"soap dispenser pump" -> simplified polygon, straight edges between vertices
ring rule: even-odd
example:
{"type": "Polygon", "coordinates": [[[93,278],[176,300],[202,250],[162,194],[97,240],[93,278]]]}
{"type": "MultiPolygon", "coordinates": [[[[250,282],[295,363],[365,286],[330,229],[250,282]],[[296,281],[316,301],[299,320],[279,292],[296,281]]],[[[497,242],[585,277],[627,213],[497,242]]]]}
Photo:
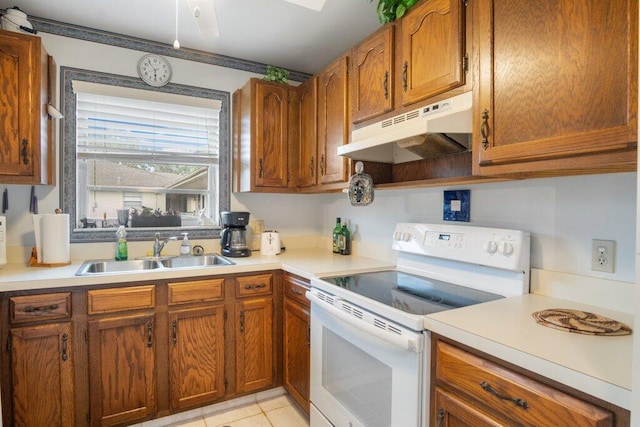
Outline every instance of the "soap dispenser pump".
{"type": "Polygon", "coordinates": [[[191,248],[190,243],[188,239],[188,233],[184,232],[186,233],[180,233],[184,236],[183,237],[182,243],[180,249],[180,255],[183,256],[190,256],[191,254],[191,248]]]}

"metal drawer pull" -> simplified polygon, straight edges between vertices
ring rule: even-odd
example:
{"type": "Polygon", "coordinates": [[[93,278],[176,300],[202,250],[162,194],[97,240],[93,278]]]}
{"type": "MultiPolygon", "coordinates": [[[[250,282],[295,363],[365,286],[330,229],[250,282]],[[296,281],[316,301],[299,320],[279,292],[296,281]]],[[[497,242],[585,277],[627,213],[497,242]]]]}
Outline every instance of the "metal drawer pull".
{"type": "Polygon", "coordinates": [[[525,400],[502,395],[493,388],[485,381],[479,384],[484,390],[494,395],[502,400],[506,400],[511,401],[518,406],[525,409],[529,409],[529,404],[525,400]]]}
{"type": "Polygon", "coordinates": [[[55,310],[59,308],[59,304],[51,304],[53,305],[41,306],[34,307],[32,306],[28,306],[23,309],[23,312],[27,313],[42,312],[46,312],[55,310]]]}
{"type": "Polygon", "coordinates": [[[267,287],[266,286],[266,284],[258,284],[256,285],[245,285],[245,289],[249,290],[254,289],[258,289],[267,287]]]}
{"type": "Polygon", "coordinates": [[[295,294],[300,296],[303,295],[303,292],[300,290],[296,288],[291,288],[291,291],[295,294]]]}

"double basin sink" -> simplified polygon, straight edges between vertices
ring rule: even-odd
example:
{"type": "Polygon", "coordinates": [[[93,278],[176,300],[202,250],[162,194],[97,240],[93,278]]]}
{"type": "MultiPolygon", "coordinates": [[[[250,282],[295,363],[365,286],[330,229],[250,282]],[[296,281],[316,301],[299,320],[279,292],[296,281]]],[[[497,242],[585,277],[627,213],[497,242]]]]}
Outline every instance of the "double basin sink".
{"type": "Polygon", "coordinates": [[[235,263],[224,257],[216,254],[208,255],[180,257],[153,257],[122,261],[110,260],[92,260],[84,262],[76,273],[77,276],[83,276],[101,274],[133,272],[134,271],[178,269],[182,268],[197,267],[209,267],[229,265],[234,265],[235,263]]]}

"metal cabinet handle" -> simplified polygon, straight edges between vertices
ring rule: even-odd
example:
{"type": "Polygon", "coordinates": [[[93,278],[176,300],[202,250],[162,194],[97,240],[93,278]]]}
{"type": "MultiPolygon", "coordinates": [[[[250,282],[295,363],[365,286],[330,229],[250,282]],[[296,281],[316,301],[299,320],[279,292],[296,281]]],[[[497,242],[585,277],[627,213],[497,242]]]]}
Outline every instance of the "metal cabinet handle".
{"type": "Polygon", "coordinates": [[[22,140],[22,144],[21,153],[22,161],[24,165],[28,165],[29,163],[29,156],[28,141],[26,138],[22,140]]]}
{"type": "Polygon", "coordinates": [[[483,147],[486,151],[489,145],[488,141],[489,131],[489,126],[488,122],[489,118],[489,112],[486,108],[482,113],[482,117],[481,134],[482,140],[481,140],[483,147]]]}
{"type": "Polygon", "coordinates": [[[402,79],[403,87],[404,92],[406,92],[408,88],[407,80],[408,66],[408,61],[405,61],[403,65],[402,79]]]}
{"type": "Polygon", "coordinates": [[[314,158],[312,155],[310,162],[310,176],[313,177],[314,175],[315,170],[314,172],[315,167],[314,163],[314,158]]]}
{"type": "Polygon", "coordinates": [[[502,400],[507,400],[512,402],[518,406],[524,409],[529,409],[529,404],[524,400],[519,398],[515,398],[508,396],[503,395],[499,393],[485,381],[484,381],[479,384],[484,390],[492,394],[498,398],[502,400]]]}
{"type": "Polygon", "coordinates": [[[147,325],[147,330],[148,336],[147,347],[151,348],[153,344],[152,340],[153,338],[153,325],[150,321],[147,325]]]}
{"type": "Polygon", "coordinates": [[[389,76],[389,72],[387,71],[386,70],[384,76],[383,85],[384,95],[385,99],[389,99],[388,82],[389,76]]]}
{"type": "Polygon", "coordinates": [[[42,312],[46,312],[53,311],[59,308],[59,304],[51,304],[53,305],[41,306],[35,306],[37,307],[30,306],[26,306],[23,310],[23,312],[27,313],[42,312]]]}
{"type": "Polygon", "coordinates": [[[324,154],[321,155],[320,164],[320,169],[321,175],[324,175],[325,172],[324,167],[325,167],[324,163],[325,161],[324,154]]]}
{"type": "Polygon", "coordinates": [[[259,160],[259,171],[258,175],[260,179],[261,178],[263,177],[263,160],[261,157],[259,160]]]}
{"type": "Polygon", "coordinates": [[[245,323],[245,318],[244,311],[241,311],[240,314],[240,333],[244,333],[245,323]]]}
{"type": "Polygon", "coordinates": [[[174,320],[172,323],[172,341],[174,345],[174,347],[177,343],[177,321],[174,320]]]}
{"type": "Polygon", "coordinates": [[[295,294],[300,296],[303,295],[303,292],[300,290],[296,288],[291,288],[291,291],[295,294]]]}
{"type": "Polygon", "coordinates": [[[437,427],[442,427],[443,423],[445,418],[446,412],[443,408],[440,408],[438,412],[437,421],[437,427]]]}
{"type": "Polygon", "coordinates": [[[67,345],[68,341],[68,333],[67,335],[66,333],[62,335],[62,343],[61,358],[63,361],[67,361],[68,359],[67,345]]]}
{"type": "Polygon", "coordinates": [[[254,289],[266,288],[266,284],[262,283],[264,284],[251,284],[245,285],[245,289],[249,290],[254,289]]]}

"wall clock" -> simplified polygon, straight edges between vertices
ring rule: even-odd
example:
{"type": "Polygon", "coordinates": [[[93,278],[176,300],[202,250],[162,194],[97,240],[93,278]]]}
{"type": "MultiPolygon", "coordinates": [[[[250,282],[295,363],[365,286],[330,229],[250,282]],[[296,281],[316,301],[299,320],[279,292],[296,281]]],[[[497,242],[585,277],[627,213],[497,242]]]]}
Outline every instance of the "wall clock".
{"type": "Polygon", "coordinates": [[[170,65],[166,58],[155,54],[149,54],[142,57],[139,61],[137,66],[138,74],[143,81],[151,86],[158,87],[166,85],[170,81],[172,74],[172,70],[170,65]]]}

